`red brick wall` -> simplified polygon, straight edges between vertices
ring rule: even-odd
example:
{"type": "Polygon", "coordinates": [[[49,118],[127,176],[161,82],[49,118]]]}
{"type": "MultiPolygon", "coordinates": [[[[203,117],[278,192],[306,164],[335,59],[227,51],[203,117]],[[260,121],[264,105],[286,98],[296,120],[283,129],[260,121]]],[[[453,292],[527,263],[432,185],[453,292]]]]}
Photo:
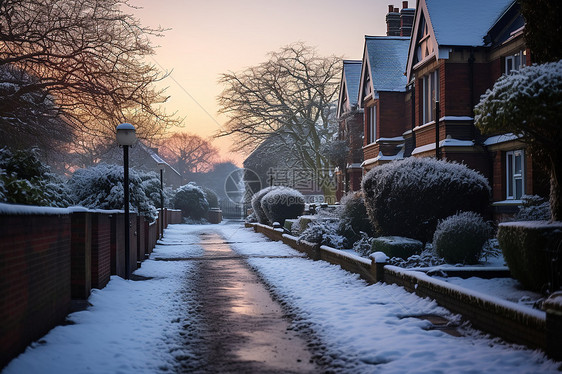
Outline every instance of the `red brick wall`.
{"type": "Polygon", "coordinates": [[[111,215],[111,241],[110,246],[111,252],[111,275],[117,275],[125,279],[125,252],[124,248],[125,244],[124,235],[124,214],[120,213],[115,213],[111,215]]]}
{"type": "Polygon", "coordinates": [[[111,271],[111,247],[110,243],[111,237],[111,233],[110,216],[107,214],[98,213],[92,215],[92,234],[91,257],[91,287],[101,289],[109,282],[111,271]]]}
{"type": "Polygon", "coordinates": [[[89,297],[91,288],[91,250],[92,234],[91,230],[92,222],[92,213],[86,212],[75,212],[71,214],[71,293],[72,299],[86,299],[89,297]]]}
{"type": "Polygon", "coordinates": [[[377,138],[385,137],[388,138],[400,136],[411,127],[409,122],[407,122],[409,111],[406,107],[405,102],[405,93],[401,92],[379,92],[379,101],[377,131],[377,138]]]}
{"type": "Polygon", "coordinates": [[[70,261],[71,246],[70,235],[71,224],[69,215],[9,215],[1,214],[0,219],[0,291],[0,353],[0,369],[8,363],[11,359],[24,350],[29,343],[41,337],[53,327],[63,321],[70,307],[71,295],[70,276],[71,278],[70,261]]]}

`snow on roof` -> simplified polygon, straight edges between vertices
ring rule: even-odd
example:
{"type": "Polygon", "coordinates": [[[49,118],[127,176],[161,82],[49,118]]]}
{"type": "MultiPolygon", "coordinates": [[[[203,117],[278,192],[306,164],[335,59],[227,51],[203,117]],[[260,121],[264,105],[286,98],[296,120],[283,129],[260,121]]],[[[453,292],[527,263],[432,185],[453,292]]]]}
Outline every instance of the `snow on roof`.
{"type": "Polygon", "coordinates": [[[520,139],[520,136],[516,135],[512,133],[507,133],[505,134],[495,135],[487,138],[484,142],[483,144],[487,146],[506,142],[520,139]]]}
{"type": "Polygon", "coordinates": [[[343,66],[345,81],[347,88],[348,98],[350,106],[357,105],[358,99],[358,95],[360,83],[361,70],[362,66],[362,61],[358,60],[343,60],[343,66]]]}
{"type": "Polygon", "coordinates": [[[373,87],[375,91],[405,91],[407,82],[405,74],[410,37],[365,36],[365,46],[369,61],[370,69],[370,76],[373,81],[373,87]]]}
{"type": "Polygon", "coordinates": [[[461,1],[439,0],[425,0],[427,8],[436,39],[438,44],[442,46],[484,46],[484,38],[488,32],[496,22],[508,9],[516,0],[467,0],[461,1]]]}

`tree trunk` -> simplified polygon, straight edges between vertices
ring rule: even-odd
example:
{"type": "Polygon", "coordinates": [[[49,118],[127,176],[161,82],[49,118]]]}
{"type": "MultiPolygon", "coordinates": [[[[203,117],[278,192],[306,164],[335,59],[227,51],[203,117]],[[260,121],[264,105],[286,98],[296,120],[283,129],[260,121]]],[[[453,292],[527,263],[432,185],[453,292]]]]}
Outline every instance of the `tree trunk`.
{"type": "Polygon", "coordinates": [[[554,221],[562,221],[562,184],[561,186],[562,178],[562,153],[556,152],[551,158],[550,183],[550,196],[551,218],[554,221]]]}

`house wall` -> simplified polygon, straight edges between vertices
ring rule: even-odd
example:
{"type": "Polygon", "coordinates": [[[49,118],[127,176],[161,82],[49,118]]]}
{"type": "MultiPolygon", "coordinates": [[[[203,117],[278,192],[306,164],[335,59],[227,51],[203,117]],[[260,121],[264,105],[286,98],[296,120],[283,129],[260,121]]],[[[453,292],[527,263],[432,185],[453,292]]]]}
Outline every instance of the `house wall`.
{"type": "Polygon", "coordinates": [[[406,107],[405,96],[406,96],[405,92],[379,92],[379,106],[378,110],[379,116],[377,124],[377,138],[386,137],[384,138],[389,138],[401,136],[409,127],[410,122],[407,121],[409,112],[406,107]]]}

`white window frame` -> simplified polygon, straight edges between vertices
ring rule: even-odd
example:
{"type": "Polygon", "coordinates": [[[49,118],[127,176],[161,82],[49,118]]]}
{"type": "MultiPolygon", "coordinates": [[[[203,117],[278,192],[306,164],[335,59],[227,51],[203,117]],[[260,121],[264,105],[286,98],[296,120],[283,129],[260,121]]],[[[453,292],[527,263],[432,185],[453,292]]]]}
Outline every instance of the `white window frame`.
{"type": "Polygon", "coordinates": [[[438,69],[434,71],[423,77],[422,92],[423,102],[423,123],[425,124],[435,120],[435,102],[439,100],[439,94],[440,96],[439,87],[439,71],[438,69]]]}
{"type": "Polygon", "coordinates": [[[506,164],[506,200],[521,200],[522,196],[525,195],[525,154],[523,149],[506,152],[506,156],[505,160],[506,164]],[[519,158],[520,168],[517,167],[517,158],[519,158]],[[520,183],[519,187],[520,189],[519,194],[517,190],[518,183],[520,183]]]}
{"type": "Polygon", "coordinates": [[[522,50],[517,53],[513,55],[505,57],[504,70],[506,74],[510,74],[511,72],[520,70],[522,67],[526,66],[526,50],[522,50]]]}
{"type": "Polygon", "coordinates": [[[368,108],[368,120],[369,144],[375,143],[376,139],[376,131],[377,117],[376,119],[377,114],[376,105],[374,105],[368,108]]]}

